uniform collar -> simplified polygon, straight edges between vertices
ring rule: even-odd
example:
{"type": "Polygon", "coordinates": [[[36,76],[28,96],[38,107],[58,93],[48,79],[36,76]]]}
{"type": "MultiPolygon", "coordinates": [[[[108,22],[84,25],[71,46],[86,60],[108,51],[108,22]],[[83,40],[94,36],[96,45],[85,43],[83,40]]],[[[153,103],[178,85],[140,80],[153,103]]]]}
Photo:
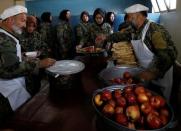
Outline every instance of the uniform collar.
{"type": "Polygon", "coordinates": [[[19,40],[18,36],[11,32],[10,32],[4,28],[0,27],[0,29],[4,30],[6,32],[14,37],[19,40]]]}

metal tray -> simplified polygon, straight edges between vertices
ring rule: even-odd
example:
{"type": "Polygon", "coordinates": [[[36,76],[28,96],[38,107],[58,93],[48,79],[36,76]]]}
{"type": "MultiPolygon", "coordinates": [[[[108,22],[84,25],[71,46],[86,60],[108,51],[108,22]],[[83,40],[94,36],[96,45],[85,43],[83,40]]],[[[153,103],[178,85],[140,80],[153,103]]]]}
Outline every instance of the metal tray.
{"type": "Polygon", "coordinates": [[[59,61],[58,61],[52,66],[46,69],[48,72],[61,75],[70,75],[75,74],[82,71],[85,67],[84,63],[81,62],[76,60],[61,60],[59,61]]]}
{"type": "Polygon", "coordinates": [[[141,72],[142,70],[143,72],[143,68],[139,67],[131,66],[113,66],[115,67],[111,67],[103,69],[99,74],[99,78],[106,84],[108,85],[112,85],[113,84],[109,81],[112,79],[117,78],[121,78],[123,77],[123,73],[125,72],[129,72],[134,76],[141,72]]]}
{"type": "MultiPolygon", "coordinates": [[[[96,95],[97,94],[103,92],[103,90],[108,89],[106,90],[114,91],[115,89],[119,89],[123,90],[126,86],[120,85],[112,85],[114,86],[109,86],[104,88],[95,90],[92,97],[92,104],[97,114],[98,121],[99,120],[101,120],[101,123],[107,128],[109,128],[114,131],[136,131],[136,129],[130,129],[122,125],[121,125],[105,116],[104,116],[96,106],[94,102],[94,98],[96,95]]],[[[166,131],[171,128],[172,128],[173,123],[174,115],[173,109],[169,103],[166,103],[170,113],[170,121],[163,127],[159,129],[147,130],[144,131],[166,131]]],[[[153,92],[151,93],[159,95],[157,93],[153,92]]]]}

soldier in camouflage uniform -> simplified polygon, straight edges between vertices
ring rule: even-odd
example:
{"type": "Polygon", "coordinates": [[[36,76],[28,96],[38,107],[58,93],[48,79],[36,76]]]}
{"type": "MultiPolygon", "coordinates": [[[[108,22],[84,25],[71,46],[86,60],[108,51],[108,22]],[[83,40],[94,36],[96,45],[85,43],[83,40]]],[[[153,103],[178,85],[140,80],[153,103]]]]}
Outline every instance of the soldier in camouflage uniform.
{"type": "Polygon", "coordinates": [[[52,21],[52,17],[50,12],[45,12],[41,15],[41,19],[42,21],[39,28],[39,31],[41,35],[42,39],[45,43],[47,43],[49,50],[51,56],[55,56],[54,51],[55,53],[55,48],[56,48],[54,44],[55,40],[53,39],[55,39],[54,34],[54,28],[51,23],[52,21]]]}
{"type": "MultiPolygon", "coordinates": [[[[37,27],[37,21],[36,17],[32,16],[28,16],[27,19],[26,25],[26,29],[24,31],[22,35],[20,35],[20,44],[22,48],[21,48],[23,53],[24,52],[38,51],[38,56],[36,57],[40,59],[47,58],[49,55],[49,53],[47,44],[43,41],[41,36],[39,32],[36,31],[37,27]]],[[[34,83],[34,87],[36,87],[34,91],[32,92],[38,92],[41,86],[41,82],[42,78],[45,78],[46,74],[45,75],[44,69],[40,69],[38,74],[32,74],[27,81],[31,83],[32,80],[34,83]]],[[[26,59],[26,56],[25,57],[26,59]]]]}
{"type": "MultiPolygon", "coordinates": [[[[177,56],[177,51],[173,41],[172,42],[171,37],[166,29],[162,26],[156,23],[152,22],[147,19],[146,20],[148,8],[142,5],[138,4],[132,6],[127,8],[125,11],[128,15],[130,21],[135,28],[136,30],[133,32],[127,33],[129,32],[118,32],[114,33],[106,38],[107,37],[97,38],[96,40],[99,44],[103,39],[107,39],[107,41],[117,42],[125,40],[131,41],[134,51],[140,65],[141,66],[146,69],[137,76],[143,81],[150,81],[156,85],[159,85],[161,91],[168,101],[169,99],[172,86],[172,67],[177,56]]],[[[154,85],[150,88],[153,89],[154,85]]]]}
{"type": "Polygon", "coordinates": [[[114,27],[115,13],[113,12],[107,12],[106,17],[106,21],[109,25],[110,24],[112,31],[111,29],[111,33],[113,33],[115,29],[114,28],[114,27]]]}
{"type": "Polygon", "coordinates": [[[39,68],[45,68],[50,66],[54,64],[55,60],[49,58],[41,60],[31,61],[26,61],[22,60],[21,51],[21,47],[19,43],[19,41],[15,35],[16,34],[20,34],[22,33],[22,29],[25,28],[26,24],[26,16],[27,10],[24,6],[15,5],[4,10],[2,14],[1,13],[2,23],[0,30],[0,106],[0,126],[2,126],[5,119],[9,116],[19,107],[27,101],[31,96],[32,91],[31,93],[29,86],[31,85],[26,85],[25,81],[27,76],[33,72],[37,72],[39,68]]]}
{"type": "Polygon", "coordinates": [[[88,43],[85,38],[87,38],[89,34],[89,32],[88,32],[90,27],[89,18],[89,13],[87,11],[83,11],[80,16],[81,21],[75,28],[76,38],[77,48],[81,48],[85,46],[86,46],[87,42],[88,43]]]}
{"type": "Polygon", "coordinates": [[[43,41],[41,36],[39,32],[36,31],[37,26],[37,22],[36,17],[32,16],[28,16],[27,19],[26,29],[20,37],[20,43],[22,47],[22,52],[37,51],[41,52],[40,53],[39,59],[40,58],[44,58],[48,57],[49,53],[48,51],[48,47],[46,43],[43,41]]]}
{"type": "Polygon", "coordinates": [[[60,19],[60,23],[56,26],[56,34],[57,40],[56,44],[57,52],[57,59],[70,59],[72,57],[73,41],[73,31],[71,26],[69,22],[71,16],[70,15],[70,11],[68,10],[62,10],[64,11],[60,12],[59,19],[60,19]]]}
{"type": "Polygon", "coordinates": [[[97,44],[95,42],[96,37],[99,36],[107,36],[111,34],[111,30],[112,30],[110,25],[107,23],[105,23],[106,12],[102,9],[101,8],[97,8],[94,12],[93,17],[94,23],[91,24],[89,31],[89,39],[88,37],[89,42],[91,45],[95,45],[97,47],[104,48],[104,42],[97,44]]]}

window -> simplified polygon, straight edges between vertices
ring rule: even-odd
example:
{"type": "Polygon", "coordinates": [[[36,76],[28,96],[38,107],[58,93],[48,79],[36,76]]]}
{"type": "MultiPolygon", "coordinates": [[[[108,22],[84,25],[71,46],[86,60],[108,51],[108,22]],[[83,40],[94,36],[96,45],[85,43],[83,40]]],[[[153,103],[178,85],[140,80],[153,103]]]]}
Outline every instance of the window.
{"type": "Polygon", "coordinates": [[[176,0],[165,0],[167,5],[169,6],[167,7],[171,10],[176,9],[176,0]]]}
{"type": "Polygon", "coordinates": [[[151,0],[152,4],[153,7],[152,12],[161,12],[168,11],[166,12],[171,11],[176,9],[176,0],[151,0]]]}
{"type": "Polygon", "coordinates": [[[157,4],[156,0],[151,0],[153,8],[153,10],[152,8],[153,12],[159,12],[158,4],[157,4]]]}

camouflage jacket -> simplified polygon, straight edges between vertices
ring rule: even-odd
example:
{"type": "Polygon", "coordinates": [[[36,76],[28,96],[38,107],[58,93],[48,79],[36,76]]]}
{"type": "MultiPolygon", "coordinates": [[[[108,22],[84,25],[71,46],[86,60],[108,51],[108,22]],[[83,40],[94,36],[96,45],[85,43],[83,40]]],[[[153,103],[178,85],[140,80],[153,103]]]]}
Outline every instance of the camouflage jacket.
{"type": "Polygon", "coordinates": [[[40,33],[39,33],[35,31],[34,32],[30,34],[31,33],[23,32],[23,33],[20,37],[20,43],[22,48],[22,52],[35,51],[40,51],[41,53],[41,57],[40,55],[41,59],[43,57],[48,57],[48,48],[47,44],[43,41],[41,36],[40,33]]]}
{"type": "Polygon", "coordinates": [[[42,39],[46,44],[47,42],[47,44],[50,49],[54,48],[54,29],[52,25],[48,23],[41,23],[39,31],[42,37],[42,39]]]}
{"type": "Polygon", "coordinates": [[[17,57],[16,42],[10,37],[3,33],[0,33],[0,78],[9,79],[24,76],[29,74],[34,71],[34,70],[36,67],[36,63],[31,61],[25,61],[19,62],[19,57],[17,57]]]}
{"type": "MultiPolygon", "coordinates": [[[[92,23],[89,30],[89,36],[88,41],[92,44],[94,45],[95,44],[95,40],[97,36],[102,34],[107,36],[111,34],[111,29],[112,31],[111,27],[108,23],[104,23],[101,27],[96,24],[97,23],[92,23]]],[[[104,45],[104,43],[102,43],[101,42],[100,47],[103,47],[104,45]]]]}
{"type": "Polygon", "coordinates": [[[64,21],[62,21],[57,25],[56,29],[57,39],[57,47],[59,52],[66,52],[71,49],[71,48],[73,45],[73,31],[71,26],[68,22],[64,21]]]}
{"type": "MultiPolygon", "coordinates": [[[[148,70],[152,71],[153,72],[159,77],[163,77],[166,71],[173,65],[178,53],[177,52],[176,48],[173,41],[172,42],[171,37],[166,29],[162,26],[156,23],[152,22],[151,22],[150,26],[147,32],[145,37],[144,42],[149,49],[154,53],[154,57],[152,62],[150,65],[148,70]]],[[[134,39],[132,40],[137,40],[141,39],[142,33],[142,31],[148,20],[146,20],[140,29],[135,31],[134,34],[133,32],[129,33],[128,32],[124,33],[118,32],[113,34],[109,36],[107,40],[109,41],[116,42],[124,40],[126,40],[130,41],[131,36],[134,39]],[[131,35],[132,33],[132,36],[129,35],[131,35]]]]}
{"type": "Polygon", "coordinates": [[[86,43],[87,43],[86,39],[84,38],[86,38],[90,35],[89,34],[90,23],[86,23],[80,22],[75,28],[76,37],[76,41],[78,45],[82,45],[82,46],[86,43]]]}

